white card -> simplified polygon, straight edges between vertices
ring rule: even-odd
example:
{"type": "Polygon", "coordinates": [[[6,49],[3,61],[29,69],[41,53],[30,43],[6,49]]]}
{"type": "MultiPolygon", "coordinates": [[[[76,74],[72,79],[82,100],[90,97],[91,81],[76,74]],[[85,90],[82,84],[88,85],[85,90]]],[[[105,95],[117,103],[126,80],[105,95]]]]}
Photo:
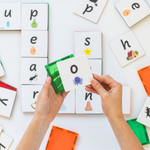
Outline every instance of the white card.
{"type": "Polygon", "coordinates": [[[142,109],[137,119],[138,122],[147,126],[148,127],[150,127],[150,97],[148,97],[145,102],[143,107],[142,108],[142,109]]]}
{"type": "Polygon", "coordinates": [[[101,103],[101,99],[99,95],[88,92],[84,89],[86,88],[84,87],[81,88],[76,90],[76,114],[103,114],[101,103]]]}
{"type": "MultiPolygon", "coordinates": [[[[76,113],[79,114],[101,114],[103,113],[101,103],[101,99],[99,95],[91,93],[86,91],[85,88],[81,88],[76,90],[76,113]]],[[[123,86],[122,91],[122,104],[123,114],[125,115],[129,115],[131,112],[131,88],[126,86],[123,86]]]]}
{"type": "Polygon", "coordinates": [[[22,85],[22,96],[21,94],[22,102],[22,111],[25,112],[35,112],[35,109],[33,108],[36,108],[36,102],[39,94],[43,86],[44,85],[22,85]]]}
{"type": "Polygon", "coordinates": [[[145,53],[143,49],[137,39],[132,31],[129,32],[116,40],[109,44],[109,45],[118,61],[120,63],[121,67],[123,67],[127,65],[141,57],[145,55],[145,53]]]}
{"type": "Polygon", "coordinates": [[[119,12],[122,17],[125,21],[129,27],[131,27],[138,22],[150,14],[150,9],[148,5],[145,1],[145,0],[122,0],[118,2],[115,6],[116,8],[119,12]]]}
{"type": "Polygon", "coordinates": [[[126,115],[130,115],[131,113],[131,88],[127,86],[123,86],[122,89],[122,106],[123,114],[126,115]]]}
{"type": "Polygon", "coordinates": [[[89,60],[90,67],[93,74],[102,75],[103,75],[103,64],[101,59],[91,59],[93,60],[89,60]]]}
{"type": "Polygon", "coordinates": [[[86,54],[88,58],[102,58],[102,33],[99,31],[95,32],[75,32],[75,56],[78,56],[82,54],[86,54]]]}
{"type": "Polygon", "coordinates": [[[2,126],[0,126],[0,135],[3,130],[2,126]]]}
{"type": "Polygon", "coordinates": [[[0,150],[8,150],[11,145],[13,141],[13,139],[4,133],[2,132],[0,135],[0,150]]]}
{"type": "Polygon", "coordinates": [[[4,76],[5,74],[2,63],[0,60],[0,77],[4,76]]]}
{"type": "Polygon", "coordinates": [[[34,30],[32,31],[37,30],[46,30],[44,31],[48,30],[49,22],[48,24],[49,17],[48,19],[49,13],[49,7],[48,3],[42,3],[44,4],[40,3],[36,3],[34,4],[22,4],[22,30],[34,30]]]}
{"type": "Polygon", "coordinates": [[[21,67],[22,65],[21,70],[21,84],[44,84],[47,77],[47,73],[44,67],[47,63],[47,58],[22,58],[21,61],[22,59],[21,67]]]}
{"type": "Polygon", "coordinates": [[[25,57],[48,57],[48,31],[22,31],[22,37],[21,41],[22,41],[21,47],[22,51],[22,55],[20,56],[25,57]]]}
{"type": "Polygon", "coordinates": [[[1,116],[10,117],[11,115],[11,114],[13,107],[16,95],[16,91],[14,91],[0,87],[0,114],[1,116]]]}
{"type": "Polygon", "coordinates": [[[21,3],[0,3],[0,30],[21,30],[21,3]]]}
{"type": "MultiPolygon", "coordinates": [[[[81,88],[76,90],[76,113],[79,114],[103,114],[102,108],[101,105],[101,99],[99,95],[88,92],[85,89],[85,87],[81,88]]],[[[92,73],[99,75],[102,75],[102,60],[96,59],[91,59],[93,60],[89,60],[90,67],[92,71],[92,73]]]]}
{"type": "Polygon", "coordinates": [[[87,55],[82,55],[80,56],[68,59],[57,63],[57,65],[64,88],[66,92],[77,88],[91,84],[91,81],[93,78],[92,74],[87,57],[85,56],[87,55]]]}
{"type": "Polygon", "coordinates": [[[95,23],[97,23],[102,13],[107,2],[107,0],[79,0],[73,12],[78,15],[82,17],[95,23]]]}
{"type": "Polygon", "coordinates": [[[75,114],[75,90],[72,90],[72,92],[71,90],[65,99],[64,102],[61,107],[59,111],[59,114],[75,114]]]}

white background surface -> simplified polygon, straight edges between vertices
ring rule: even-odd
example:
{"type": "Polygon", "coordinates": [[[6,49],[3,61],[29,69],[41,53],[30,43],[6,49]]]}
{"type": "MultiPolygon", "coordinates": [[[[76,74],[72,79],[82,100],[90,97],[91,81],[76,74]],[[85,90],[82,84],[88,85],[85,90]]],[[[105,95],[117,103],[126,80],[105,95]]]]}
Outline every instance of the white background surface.
{"type": "MultiPolygon", "coordinates": [[[[119,0],[109,0],[105,9],[102,15],[98,24],[94,24],[72,13],[72,11],[75,5],[77,0],[47,0],[50,5],[50,37],[49,41],[50,45],[50,61],[56,60],[73,52],[74,48],[74,31],[84,31],[101,30],[103,33],[103,48],[104,70],[104,74],[108,74],[110,75],[119,82],[120,82],[124,85],[131,86],[132,90],[132,112],[130,116],[126,117],[126,119],[129,119],[137,117],[147,97],[146,93],[138,76],[137,70],[150,64],[150,15],[143,20],[131,28],[137,37],[140,42],[146,53],[146,56],[143,57],[124,68],[121,68],[109,47],[108,44],[120,36],[126,33],[130,30],[117,11],[113,5],[119,0]]],[[[17,97],[12,115],[10,119],[0,117],[0,123],[4,128],[4,132],[14,138],[14,141],[10,149],[10,150],[14,150],[26,129],[31,120],[33,116],[33,113],[22,113],[21,110],[21,64],[21,31],[0,31],[0,57],[3,63],[6,72],[6,76],[0,79],[18,88],[18,92],[17,97]]],[[[105,116],[65,115],[58,115],[51,125],[56,125],[79,133],[79,137],[76,146],[75,150],[120,150],[119,146],[111,128],[107,119],[105,116]]],[[[27,0],[24,2],[40,2],[43,0],[27,0]]],[[[144,146],[146,150],[150,149],[150,145],[144,146]]],[[[5,2],[7,0],[0,0],[0,2],[5,2]]],[[[150,7],[150,0],[147,0],[148,3],[150,7]]],[[[10,2],[14,2],[11,0],[6,2],[10,2]]],[[[41,150],[45,150],[42,147],[41,150]]],[[[17,2],[22,2],[18,0],[17,2]]]]}

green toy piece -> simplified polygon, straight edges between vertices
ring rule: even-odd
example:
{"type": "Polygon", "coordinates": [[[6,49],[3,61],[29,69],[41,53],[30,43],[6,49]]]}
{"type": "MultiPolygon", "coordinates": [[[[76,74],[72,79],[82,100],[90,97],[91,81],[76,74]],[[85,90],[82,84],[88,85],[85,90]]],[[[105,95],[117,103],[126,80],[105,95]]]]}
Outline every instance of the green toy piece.
{"type": "Polygon", "coordinates": [[[0,60],[0,64],[3,66],[2,62],[0,60]]]}
{"type": "Polygon", "coordinates": [[[31,25],[33,28],[37,28],[38,25],[35,19],[34,19],[31,25]]]}
{"type": "Polygon", "coordinates": [[[65,57],[49,64],[45,66],[46,70],[48,74],[48,76],[50,76],[52,80],[52,85],[56,93],[57,94],[58,94],[65,91],[64,88],[60,75],[57,67],[57,62],[58,62],[69,59],[74,57],[74,55],[72,54],[70,55],[65,57]]]}
{"type": "Polygon", "coordinates": [[[134,133],[137,137],[138,138],[142,145],[150,144],[150,143],[147,130],[145,125],[143,125],[136,121],[138,119],[131,119],[133,120],[128,120],[127,122],[132,130],[133,130],[134,133]]]}

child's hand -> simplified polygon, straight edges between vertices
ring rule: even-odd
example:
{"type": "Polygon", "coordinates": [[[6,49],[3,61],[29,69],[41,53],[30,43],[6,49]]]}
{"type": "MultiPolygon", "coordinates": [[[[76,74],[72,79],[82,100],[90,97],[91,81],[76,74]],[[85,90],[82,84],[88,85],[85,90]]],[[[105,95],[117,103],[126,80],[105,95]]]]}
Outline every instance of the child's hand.
{"type": "Polygon", "coordinates": [[[102,107],[105,115],[109,118],[114,117],[118,117],[123,116],[122,111],[122,85],[109,76],[108,75],[104,76],[99,76],[94,74],[94,79],[91,81],[92,85],[86,87],[86,90],[89,92],[95,93],[100,95],[102,100],[102,107]]]}
{"type": "Polygon", "coordinates": [[[48,77],[39,95],[37,100],[37,104],[36,108],[35,115],[36,116],[40,117],[40,119],[44,119],[49,122],[49,123],[53,121],[53,120],[56,116],[61,107],[61,104],[62,106],[64,100],[68,93],[64,92],[65,93],[56,94],[51,84],[51,79],[52,78],[48,77]]]}

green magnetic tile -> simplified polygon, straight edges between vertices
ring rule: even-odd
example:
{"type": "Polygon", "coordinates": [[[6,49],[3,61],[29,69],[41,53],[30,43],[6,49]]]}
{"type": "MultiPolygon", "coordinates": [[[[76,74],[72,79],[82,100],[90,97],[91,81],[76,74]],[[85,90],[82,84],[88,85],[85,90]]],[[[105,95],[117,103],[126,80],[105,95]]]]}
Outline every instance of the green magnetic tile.
{"type": "Polygon", "coordinates": [[[57,67],[57,62],[58,62],[69,59],[69,58],[73,58],[75,56],[72,54],[70,55],[65,57],[51,63],[45,66],[45,68],[48,74],[48,76],[50,76],[52,80],[52,85],[56,93],[57,94],[58,94],[65,91],[64,88],[60,75],[57,67]]]}
{"type": "Polygon", "coordinates": [[[135,120],[138,120],[136,119],[131,119],[133,120],[128,120],[127,122],[134,133],[137,137],[143,146],[144,145],[149,144],[150,143],[147,131],[146,126],[141,124],[135,120]]]}
{"type": "Polygon", "coordinates": [[[3,67],[3,64],[0,60],[0,63],[3,67]]]}

